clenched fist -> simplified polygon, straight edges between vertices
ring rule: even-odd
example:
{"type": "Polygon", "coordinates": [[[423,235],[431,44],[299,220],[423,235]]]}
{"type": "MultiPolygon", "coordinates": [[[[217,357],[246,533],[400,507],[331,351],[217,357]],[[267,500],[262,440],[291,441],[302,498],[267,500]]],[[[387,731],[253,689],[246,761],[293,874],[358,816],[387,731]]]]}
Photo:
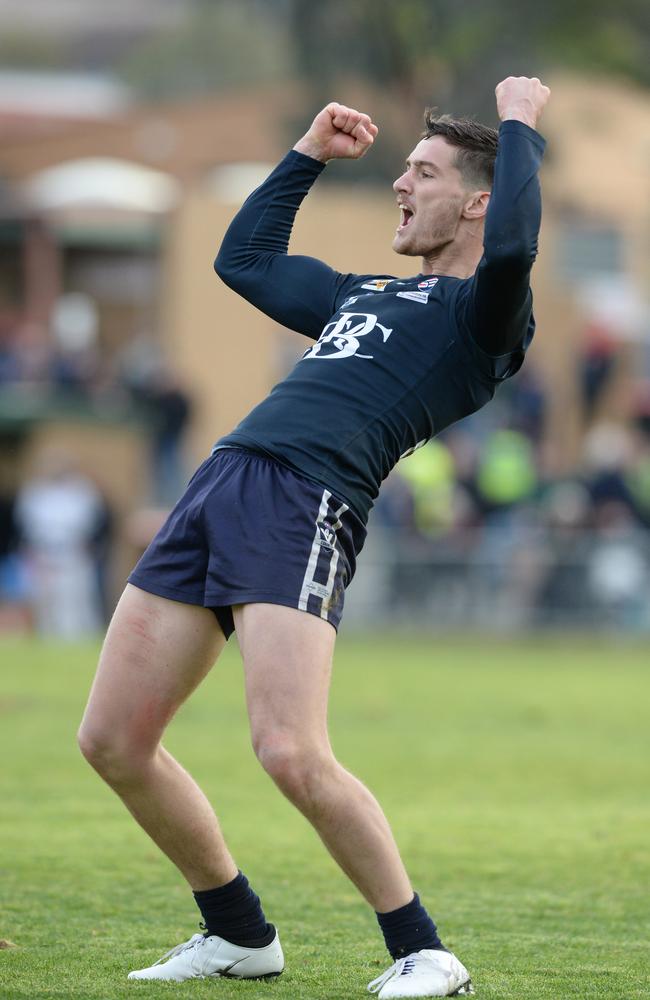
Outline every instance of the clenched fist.
{"type": "Polygon", "coordinates": [[[297,142],[293,148],[297,151],[323,162],[337,158],[359,158],[365,154],[372,144],[378,132],[377,126],[373,124],[369,116],[332,101],[317,115],[305,136],[297,142]]]}
{"type": "Polygon", "coordinates": [[[513,119],[521,121],[532,128],[536,128],[536,122],[548,100],[551,91],[537,78],[515,77],[509,77],[497,85],[496,90],[497,108],[499,116],[502,121],[513,119]]]}

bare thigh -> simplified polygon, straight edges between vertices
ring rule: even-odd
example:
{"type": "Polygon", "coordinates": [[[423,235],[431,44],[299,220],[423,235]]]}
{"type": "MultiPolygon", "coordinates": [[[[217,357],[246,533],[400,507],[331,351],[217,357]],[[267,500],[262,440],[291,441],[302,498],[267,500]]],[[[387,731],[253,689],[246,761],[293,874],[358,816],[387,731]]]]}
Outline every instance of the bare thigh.
{"type": "Polygon", "coordinates": [[[244,664],[247,704],[254,747],[261,759],[285,751],[312,749],[317,752],[329,752],[329,740],[327,732],[327,712],[333,653],[336,636],[335,629],[327,621],[299,610],[271,604],[249,604],[234,608],[234,619],[244,664]]]}
{"type": "Polygon", "coordinates": [[[157,745],[166,726],[177,710],[207,674],[225,645],[224,636],[212,610],[169,600],[151,594],[131,585],[127,585],[109,627],[81,728],[82,742],[129,746],[132,751],[148,752],[157,745]]]}

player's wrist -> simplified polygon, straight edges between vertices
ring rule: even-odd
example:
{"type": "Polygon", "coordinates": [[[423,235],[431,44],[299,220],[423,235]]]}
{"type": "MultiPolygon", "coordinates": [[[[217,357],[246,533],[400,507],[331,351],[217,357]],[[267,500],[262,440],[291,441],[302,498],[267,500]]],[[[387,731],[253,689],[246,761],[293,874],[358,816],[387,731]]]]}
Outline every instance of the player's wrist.
{"type": "Polygon", "coordinates": [[[307,135],[300,139],[293,147],[294,151],[298,152],[322,163],[327,163],[328,159],[321,144],[314,141],[307,135]]]}
{"type": "Polygon", "coordinates": [[[510,101],[504,101],[498,110],[501,121],[513,120],[521,122],[531,128],[536,129],[537,121],[542,111],[542,107],[531,97],[523,97],[520,95],[512,95],[510,101]]]}
{"type": "Polygon", "coordinates": [[[504,111],[501,115],[501,121],[518,121],[533,129],[536,129],[537,119],[537,115],[525,111],[520,108],[512,108],[504,111]]]}

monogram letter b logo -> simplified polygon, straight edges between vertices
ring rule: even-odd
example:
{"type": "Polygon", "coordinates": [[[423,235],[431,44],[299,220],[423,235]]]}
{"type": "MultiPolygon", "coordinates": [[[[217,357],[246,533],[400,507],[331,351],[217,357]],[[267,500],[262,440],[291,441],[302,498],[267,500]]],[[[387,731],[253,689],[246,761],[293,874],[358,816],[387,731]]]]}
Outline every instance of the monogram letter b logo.
{"type": "Polygon", "coordinates": [[[376,330],[381,332],[384,344],[388,339],[393,330],[385,327],[377,321],[377,316],[373,314],[343,312],[338,319],[326,325],[318,342],[304,354],[303,359],[338,359],[355,355],[360,358],[373,359],[373,354],[359,354],[360,338],[368,335],[376,330]]]}

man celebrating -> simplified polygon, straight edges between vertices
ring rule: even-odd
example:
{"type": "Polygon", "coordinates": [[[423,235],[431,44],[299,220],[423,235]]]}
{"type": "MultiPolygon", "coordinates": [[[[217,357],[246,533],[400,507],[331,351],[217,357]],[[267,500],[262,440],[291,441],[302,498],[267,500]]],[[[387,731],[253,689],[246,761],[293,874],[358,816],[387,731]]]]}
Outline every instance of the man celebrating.
{"type": "Polygon", "coordinates": [[[364,156],[379,132],[368,116],[333,102],[318,114],[308,132],[243,206],[227,232],[215,266],[222,279],[271,318],[315,340],[284,381],[215,447],[134,571],[110,627],[80,733],[81,750],[192,887],[206,927],[150,967],[131,973],[129,978],[173,980],[213,976],[256,978],[280,974],[285,964],[276,929],[266,921],[259,899],[229,853],[212,808],[194,781],[160,744],[167,723],[213,665],[228,636],[236,629],[244,664],[247,702],[255,753],[279,788],[313,825],[328,850],[376,913],[393,965],[367,988],[381,998],[450,996],[472,992],[469,972],[441,943],[436,927],[410,883],[387,820],[371,793],[335,760],[327,733],[327,703],[333,648],[345,591],[364,540],[366,518],[382,482],[396,462],[454,421],[480,408],[521,364],[534,330],[529,282],[540,220],[538,170],[545,143],[533,129],[550,93],[537,79],[509,78],[496,87],[500,132],[467,120],[426,117],[426,130],[394,185],[401,218],[392,245],[398,253],[422,258],[420,273],[412,278],[338,273],[316,259],[286,253],[295,212],[329,159],[364,156]]]}

